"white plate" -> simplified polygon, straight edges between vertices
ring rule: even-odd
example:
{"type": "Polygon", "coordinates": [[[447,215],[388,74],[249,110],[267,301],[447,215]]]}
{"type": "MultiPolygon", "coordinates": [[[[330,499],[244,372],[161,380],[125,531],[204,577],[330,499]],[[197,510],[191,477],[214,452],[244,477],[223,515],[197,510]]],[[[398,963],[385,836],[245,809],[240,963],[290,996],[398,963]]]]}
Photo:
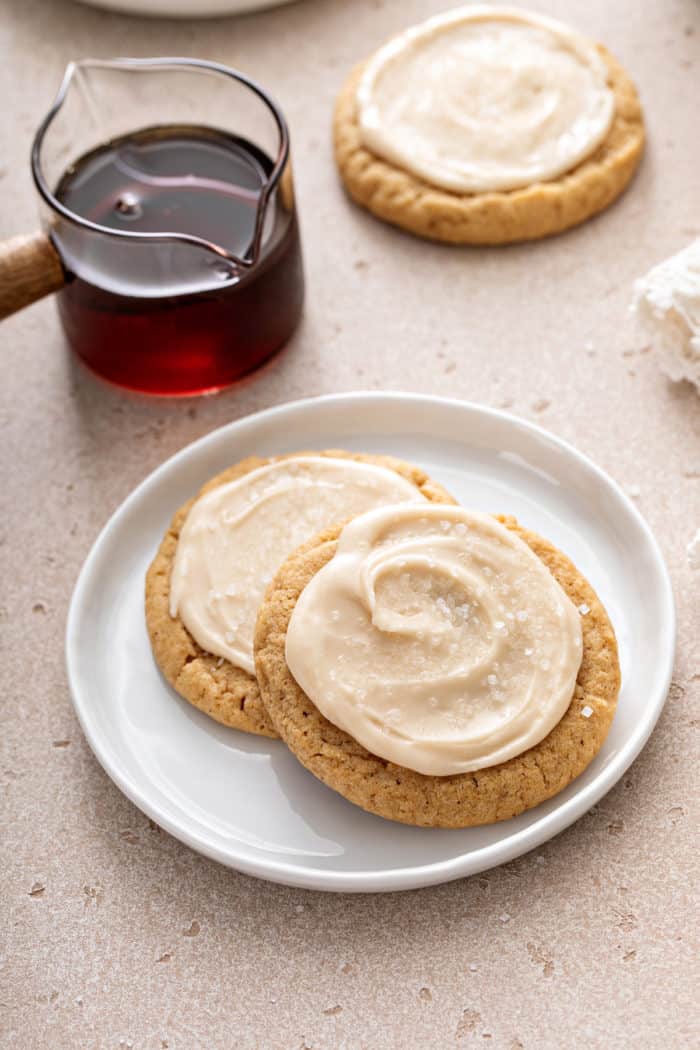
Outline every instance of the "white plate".
{"type": "Polygon", "coordinates": [[[182,450],[149,476],[112,516],[86,560],[72,598],[67,627],[67,666],[75,708],[88,741],[104,769],[134,803],[169,832],[203,854],[248,873],[283,883],[324,890],[367,891],[406,889],[445,881],[493,867],[536,847],[571,824],[613,786],[641,750],[659,716],[670,684],[675,638],[675,618],[671,587],[661,555],[648,526],[618,486],[579,452],[535,426],[501,412],[462,402],[404,394],[363,393],[328,397],[286,404],[227,425],[182,450]],[[163,681],[154,664],[144,623],[143,584],[145,572],[173,513],[205,480],[248,454],[271,454],[308,448],[337,447],[397,455],[422,466],[467,506],[479,510],[511,513],[565,551],[593,584],[610,613],[619,641],[623,683],[615,720],[604,747],[585,772],[562,793],[532,811],[494,826],[454,831],[410,828],[364,813],[320,783],[297,762],[281,742],[246,735],[218,725],[185,702],[163,681]]]}
{"type": "Polygon", "coordinates": [[[86,4],[123,13],[141,15],[151,17],[176,18],[195,18],[240,14],[287,4],[293,0],[81,0],[86,4]]]}

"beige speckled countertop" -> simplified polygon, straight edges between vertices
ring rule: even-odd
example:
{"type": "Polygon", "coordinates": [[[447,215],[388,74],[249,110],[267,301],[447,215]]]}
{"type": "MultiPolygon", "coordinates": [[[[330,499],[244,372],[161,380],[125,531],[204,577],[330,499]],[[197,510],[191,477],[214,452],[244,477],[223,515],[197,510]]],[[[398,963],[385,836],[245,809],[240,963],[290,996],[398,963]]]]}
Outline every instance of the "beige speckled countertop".
{"type": "Polygon", "coordinates": [[[94,11],[67,0],[4,0],[0,22],[0,236],[31,230],[37,223],[27,160],[32,131],[54,94],[67,59],[87,55],[182,53],[217,59],[251,72],[279,97],[291,124],[308,275],[307,315],[289,351],[253,382],[217,398],[185,403],[136,401],[100,386],[71,364],[50,301],[3,323],[1,576],[2,662],[2,839],[0,1044],[15,1048],[338,1048],[486,1047],[533,1050],[690,1047],[700,1042],[697,1008],[697,848],[700,663],[697,574],[687,564],[686,546],[700,523],[700,402],[692,389],[667,382],[632,326],[627,311],[632,279],[700,233],[700,7],[697,0],[533,0],[533,7],[571,20],[614,50],[638,82],[648,118],[650,145],[639,176],[625,198],[600,218],[549,243],[503,250],[461,251],[425,244],[384,227],[349,204],[337,184],[329,142],[330,104],[347,68],[391,32],[447,5],[427,0],[305,0],[271,13],[206,23],[147,22],[94,11]],[[136,483],[173,451],[220,424],[287,399],[331,391],[400,388],[459,396],[511,409],[579,446],[627,487],[657,534],[672,574],[679,613],[679,651],[670,699],[650,743],[626,776],[592,812],[541,850],[481,876],[406,895],[334,896],[277,887],[235,873],[202,858],[149,823],[103,774],[82,737],[68,698],[62,648],[66,608],[79,567],[103,523],[136,483]]]}

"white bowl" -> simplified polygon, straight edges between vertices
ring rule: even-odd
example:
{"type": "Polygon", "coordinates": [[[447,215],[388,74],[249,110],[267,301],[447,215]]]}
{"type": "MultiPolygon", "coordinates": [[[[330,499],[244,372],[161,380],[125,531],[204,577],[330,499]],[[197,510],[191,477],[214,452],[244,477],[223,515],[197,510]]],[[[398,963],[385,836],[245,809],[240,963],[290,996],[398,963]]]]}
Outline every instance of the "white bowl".
{"type": "Polygon", "coordinates": [[[265,9],[289,3],[293,0],[80,0],[88,5],[124,13],[152,17],[190,19],[239,14],[265,9]]]}

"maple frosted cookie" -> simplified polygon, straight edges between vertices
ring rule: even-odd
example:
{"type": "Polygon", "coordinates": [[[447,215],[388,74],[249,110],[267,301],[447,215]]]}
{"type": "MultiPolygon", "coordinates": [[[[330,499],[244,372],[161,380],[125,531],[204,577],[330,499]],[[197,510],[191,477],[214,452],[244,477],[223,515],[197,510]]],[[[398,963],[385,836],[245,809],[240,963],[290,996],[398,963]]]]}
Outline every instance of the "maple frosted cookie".
{"type": "Polygon", "coordinates": [[[453,508],[413,504],[374,510],[326,531],[291,556],[281,568],[260,609],[255,637],[256,668],[262,696],[275,728],[302,763],[320,779],[354,803],[384,817],[418,826],[463,827],[507,819],[553,796],[583,771],[602,745],[614,715],[620,680],[615,634],[604,609],[588,582],[558,549],[513,521],[453,508]]]}
{"type": "Polygon", "coordinates": [[[645,140],[642,112],[633,82],[607,51],[559,22],[519,9],[477,5],[443,13],[394,37],[351,74],[338,97],[334,120],[335,156],[348,194],[378,217],[426,238],[456,243],[498,244],[539,238],[565,230],[604,209],[622,193],[637,168],[645,140]]]}
{"type": "Polygon", "coordinates": [[[164,676],[184,698],[224,725],[268,736],[276,735],[260,698],[254,672],[253,633],[259,604],[277,568],[290,552],[327,525],[387,503],[416,502],[454,502],[451,496],[417,467],[394,458],[330,450],[269,458],[249,457],[206,483],[198,496],[177,511],[146,576],[146,620],[154,656],[164,676]]]}

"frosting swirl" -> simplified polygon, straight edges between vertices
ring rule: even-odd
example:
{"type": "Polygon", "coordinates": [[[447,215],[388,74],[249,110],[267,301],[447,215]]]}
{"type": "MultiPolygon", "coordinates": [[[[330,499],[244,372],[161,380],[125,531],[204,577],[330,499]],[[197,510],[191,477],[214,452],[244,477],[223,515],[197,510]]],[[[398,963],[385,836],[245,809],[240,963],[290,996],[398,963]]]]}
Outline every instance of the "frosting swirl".
{"type": "Polygon", "coordinates": [[[391,469],[368,462],[341,458],[308,455],[283,459],[252,471],[231,482],[220,485],[198,498],[191,508],[180,533],[170,580],[170,615],[180,616],[186,628],[203,649],[227,660],[254,675],[253,636],[258,608],[267,586],[280,564],[295,548],[322,529],[344,519],[388,503],[426,500],[415,485],[391,469]]]}
{"type": "Polygon", "coordinates": [[[614,115],[614,96],[607,84],[607,68],[594,44],[557,21],[514,8],[478,5],[441,14],[393,38],[370,59],[357,88],[358,118],[362,141],[371,151],[437,187],[460,193],[507,191],[562,176],[590,155],[608,134],[614,115]]]}
{"type": "Polygon", "coordinates": [[[564,714],[571,700],[582,656],[582,633],[578,612],[544,564],[519,537],[490,516],[445,505],[408,505],[376,509],[353,520],[341,532],[334,557],[313,577],[299,597],[288,626],[285,657],[291,673],[322,714],[373,753],[392,762],[424,774],[441,776],[472,771],[500,763],[527,750],[545,737],[564,714]]]}

